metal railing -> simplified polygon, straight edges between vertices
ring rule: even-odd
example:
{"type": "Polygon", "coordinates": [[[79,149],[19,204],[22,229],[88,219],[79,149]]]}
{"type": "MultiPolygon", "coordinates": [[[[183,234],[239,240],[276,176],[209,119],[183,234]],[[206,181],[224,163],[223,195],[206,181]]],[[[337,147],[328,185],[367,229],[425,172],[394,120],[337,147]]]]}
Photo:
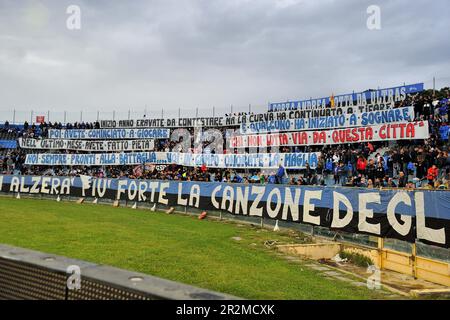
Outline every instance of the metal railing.
{"type": "Polygon", "coordinates": [[[124,120],[150,118],[172,118],[176,119],[181,118],[204,117],[222,117],[226,114],[243,112],[252,113],[266,113],[269,106],[261,104],[255,105],[250,104],[246,106],[240,106],[201,108],[169,108],[153,107],[134,109],[121,109],[116,111],[112,108],[101,108],[103,109],[90,108],[87,110],[72,111],[66,110],[55,110],[40,108],[32,108],[24,110],[13,108],[6,110],[0,110],[0,123],[7,121],[11,124],[23,124],[26,120],[29,124],[36,123],[36,116],[43,116],[46,122],[59,122],[63,123],[88,122],[93,122],[101,120],[124,120]]]}

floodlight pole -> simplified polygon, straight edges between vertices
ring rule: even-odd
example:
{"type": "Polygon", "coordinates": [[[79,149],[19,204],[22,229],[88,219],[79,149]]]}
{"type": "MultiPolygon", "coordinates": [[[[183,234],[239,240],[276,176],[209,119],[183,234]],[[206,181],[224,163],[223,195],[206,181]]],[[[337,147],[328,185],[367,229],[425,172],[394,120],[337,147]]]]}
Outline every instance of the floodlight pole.
{"type": "Polygon", "coordinates": [[[435,96],[435,77],[433,77],[433,99],[435,96]]]}

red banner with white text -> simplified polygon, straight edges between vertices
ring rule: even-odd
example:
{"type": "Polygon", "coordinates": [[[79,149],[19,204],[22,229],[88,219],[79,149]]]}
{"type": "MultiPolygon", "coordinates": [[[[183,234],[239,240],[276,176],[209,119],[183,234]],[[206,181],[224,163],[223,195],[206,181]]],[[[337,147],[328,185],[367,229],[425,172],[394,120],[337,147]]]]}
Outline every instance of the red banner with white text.
{"type": "Polygon", "coordinates": [[[340,144],[357,143],[379,141],[404,140],[429,139],[429,129],[427,120],[418,122],[409,122],[388,124],[373,126],[351,128],[328,130],[306,131],[256,135],[238,135],[231,137],[230,143],[230,147],[234,148],[259,147],[293,146],[314,145],[323,145],[340,144]]]}

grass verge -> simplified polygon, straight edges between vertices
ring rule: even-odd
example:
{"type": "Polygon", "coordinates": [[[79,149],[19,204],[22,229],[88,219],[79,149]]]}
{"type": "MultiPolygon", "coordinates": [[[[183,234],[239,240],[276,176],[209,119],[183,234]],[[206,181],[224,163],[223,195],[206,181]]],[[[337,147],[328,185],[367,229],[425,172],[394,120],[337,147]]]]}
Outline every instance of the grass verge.
{"type": "Polygon", "coordinates": [[[255,227],[229,222],[206,220],[201,221],[191,216],[175,214],[155,213],[145,210],[134,210],[127,208],[114,208],[110,206],[27,199],[19,199],[0,197],[0,243],[36,250],[140,272],[250,299],[375,299],[384,297],[381,293],[372,291],[364,287],[357,287],[342,281],[327,279],[319,273],[306,267],[302,264],[290,262],[277,255],[275,250],[270,250],[263,245],[266,240],[275,240],[279,243],[288,243],[304,241],[302,236],[297,238],[291,234],[273,232],[255,227]]]}

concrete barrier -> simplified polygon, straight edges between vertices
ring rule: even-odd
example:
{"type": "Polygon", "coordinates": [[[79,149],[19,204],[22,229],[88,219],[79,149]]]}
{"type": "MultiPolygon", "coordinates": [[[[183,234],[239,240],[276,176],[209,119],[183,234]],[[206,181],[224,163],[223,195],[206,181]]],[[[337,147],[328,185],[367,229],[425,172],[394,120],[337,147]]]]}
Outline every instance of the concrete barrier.
{"type": "Polygon", "coordinates": [[[157,299],[180,300],[234,300],[239,298],[233,296],[191,286],[140,273],[128,271],[108,266],[68,258],[46,253],[4,245],[0,245],[0,299],[41,299],[64,300],[84,300],[88,299],[101,300],[107,299],[118,300],[152,300],[157,299]],[[79,270],[80,289],[71,288],[72,280],[78,275],[71,270],[79,270]]]}

